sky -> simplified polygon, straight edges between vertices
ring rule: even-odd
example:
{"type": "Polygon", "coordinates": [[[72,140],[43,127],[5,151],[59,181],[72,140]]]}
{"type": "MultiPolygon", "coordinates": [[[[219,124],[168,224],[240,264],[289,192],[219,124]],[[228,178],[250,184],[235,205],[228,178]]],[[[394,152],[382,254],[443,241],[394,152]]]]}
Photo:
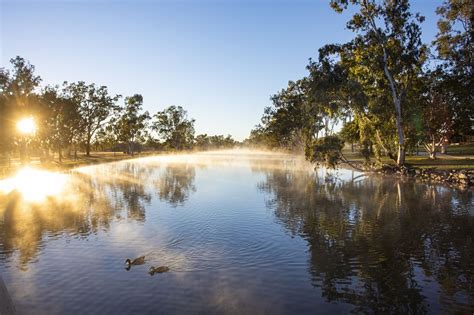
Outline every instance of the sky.
{"type": "MultiPolygon", "coordinates": [[[[350,15],[336,13],[329,6],[329,0],[184,0],[172,1],[130,0],[126,1],[88,0],[58,0],[52,1],[30,0],[0,0],[0,67],[10,68],[9,59],[18,55],[30,61],[43,80],[42,85],[81,81],[108,86],[110,92],[127,96],[138,93],[144,96],[144,109],[153,114],[171,105],[181,105],[187,110],[189,116],[195,119],[196,134],[231,134],[236,140],[243,140],[260,120],[264,107],[271,105],[270,96],[285,87],[288,81],[300,79],[305,75],[308,58],[317,58],[317,49],[328,43],[341,43],[349,41],[354,35],[344,27],[350,15]]],[[[436,16],[434,12],[442,0],[413,0],[412,10],[426,16],[426,21],[422,24],[424,41],[430,42],[436,33],[436,16]]]]}

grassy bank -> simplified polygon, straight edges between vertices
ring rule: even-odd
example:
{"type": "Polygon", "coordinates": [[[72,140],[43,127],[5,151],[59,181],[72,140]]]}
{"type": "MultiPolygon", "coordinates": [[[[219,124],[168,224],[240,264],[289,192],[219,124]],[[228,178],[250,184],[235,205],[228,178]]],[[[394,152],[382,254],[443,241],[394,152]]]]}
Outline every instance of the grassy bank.
{"type": "MultiPolygon", "coordinates": [[[[463,170],[474,171],[474,144],[465,144],[463,145],[452,145],[447,148],[447,154],[442,154],[438,153],[435,160],[430,159],[426,152],[420,150],[419,155],[406,155],[406,165],[408,166],[425,169],[431,168],[439,170],[463,170]]],[[[351,151],[350,148],[345,148],[343,151],[344,156],[351,162],[364,162],[364,159],[360,153],[351,151]]],[[[395,165],[394,161],[385,156],[381,161],[386,164],[395,165]]],[[[375,158],[371,156],[371,162],[376,162],[375,158]]]]}

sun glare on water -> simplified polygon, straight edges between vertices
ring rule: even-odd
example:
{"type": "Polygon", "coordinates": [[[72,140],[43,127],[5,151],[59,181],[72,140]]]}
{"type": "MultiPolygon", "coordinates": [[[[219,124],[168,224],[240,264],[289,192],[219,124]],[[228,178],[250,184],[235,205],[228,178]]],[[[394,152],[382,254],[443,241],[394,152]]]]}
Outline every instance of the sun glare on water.
{"type": "Polygon", "coordinates": [[[63,191],[66,181],[66,175],[62,174],[45,171],[27,167],[21,170],[13,177],[0,181],[0,191],[7,193],[12,191],[16,191],[20,193],[25,201],[41,201],[48,197],[57,196],[63,191]]]}

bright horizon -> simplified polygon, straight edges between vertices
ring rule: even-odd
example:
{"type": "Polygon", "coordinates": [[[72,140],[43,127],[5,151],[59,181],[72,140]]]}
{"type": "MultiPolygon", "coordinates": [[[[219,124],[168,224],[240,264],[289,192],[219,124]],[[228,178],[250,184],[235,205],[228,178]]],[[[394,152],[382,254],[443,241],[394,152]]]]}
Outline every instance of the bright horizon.
{"type": "MultiPolygon", "coordinates": [[[[264,107],[271,105],[270,96],[286,86],[288,80],[296,80],[305,75],[308,58],[316,58],[318,49],[325,44],[346,42],[354,36],[344,28],[349,14],[339,15],[329,7],[329,1],[181,1],[173,3],[169,1],[67,1],[15,1],[3,0],[0,5],[0,67],[10,68],[9,59],[19,55],[32,63],[43,80],[41,86],[80,81],[108,86],[111,93],[129,96],[138,93],[144,96],[144,109],[153,114],[171,105],[181,105],[187,110],[189,116],[196,119],[196,134],[231,134],[236,140],[243,140],[260,120],[264,107]]],[[[427,19],[422,25],[424,42],[430,42],[436,33],[437,16],[433,12],[442,1],[419,1],[412,2],[412,11],[421,13],[427,19]]]]}

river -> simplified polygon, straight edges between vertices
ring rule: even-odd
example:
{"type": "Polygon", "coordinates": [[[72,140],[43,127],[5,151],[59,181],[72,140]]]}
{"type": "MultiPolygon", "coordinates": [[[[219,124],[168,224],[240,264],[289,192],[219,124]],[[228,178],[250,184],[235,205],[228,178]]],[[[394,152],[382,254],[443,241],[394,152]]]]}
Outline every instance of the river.
{"type": "Polygon", "coordinates": [[[474,309],[474,191],[461,191],[440,185],[431,185],[389,177],[369,176],[350,170],[315,169],[299,157],[285,154],[236,150],[171,156],[158,156],[80,168],[66,174],[54,174],[30,169],[13,179],[0,181],[0,272],[17,311],[21,313],[189,313],[282,314],[367,312],[430,313],[451,312],[472,313],[474,309]],[[124,261],[145,255],[145,264],[125,269],[124,261]],[[152,275],[147,272],[151,266],[169,266],[170,272],[152,275]]]}

